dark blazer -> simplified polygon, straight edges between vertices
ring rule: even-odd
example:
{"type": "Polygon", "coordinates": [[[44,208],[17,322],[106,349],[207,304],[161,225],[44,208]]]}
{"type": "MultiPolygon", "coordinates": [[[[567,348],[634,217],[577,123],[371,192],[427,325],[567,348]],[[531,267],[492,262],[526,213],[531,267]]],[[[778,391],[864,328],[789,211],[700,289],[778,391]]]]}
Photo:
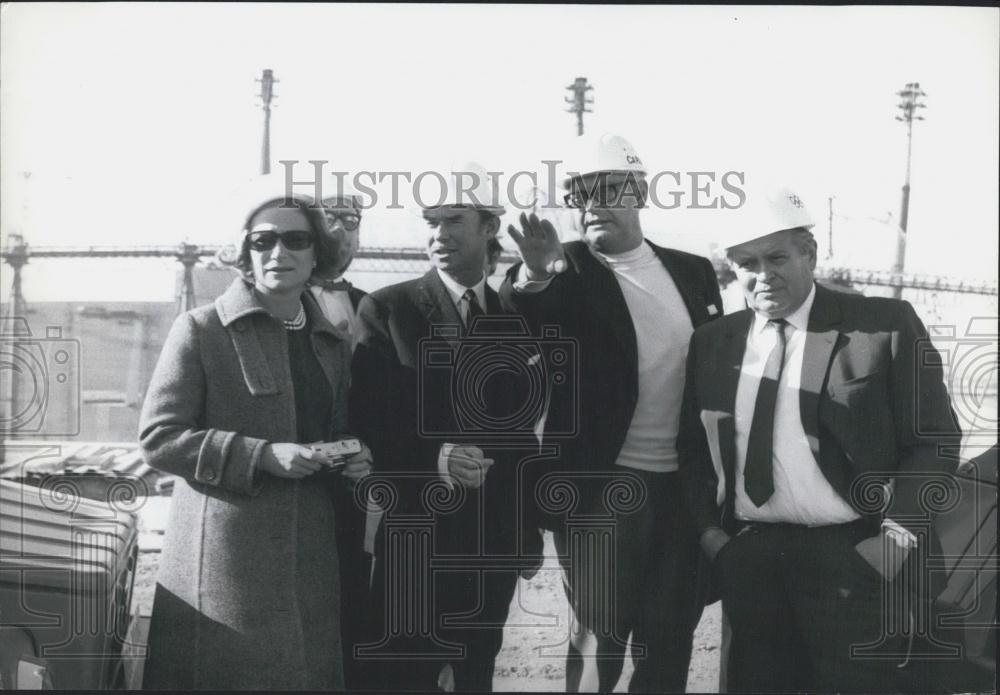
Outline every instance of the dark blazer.
{"type": "MultiPolygon", "coordinates": [[[[940,486],[943,477],[954,470],[961,434],[944,385],[940,357],[911,305],[902,301],[833,292],[817,284],[805,345],[800,402],[802,423],[821,471],[838,493],[874,525],[883,515],[914,531],[930,531],[930,515],[920,504],[931,486],[940,486]],[[881,483],[892,480],[895,486],[887,509],[879,507],[881,483]]],[[[738,381],[753,313],[747,309],[695,330],[689,351],[679,453],[689,501],[701,530],[716,525],[732,531],[734,494],[735,448],[734,411],[738,381]]]]}
{"type": "MultiPolygon", "coordinates": [[[[498,442],[510,444],[505,432],[483,430],[458,417],[470,393],[459,358],[461,351],[483,343],[467,334],[456,307],[435,269],[420,278],[380,289],[362,299],[359,309],[359,335],[353,358],[350,406],[351,428],[371,446],[375,471],[393,482],[398,493],[394,513],[428,515],[427,485],[436,485],[439,451],[443,443],[478,445],[495,461],[481,490],[468,494],[462,508],[441,515],[435,520],[435,542],[463,552],[479,552],[469,546],[479,528],[479,500],[485,507],[480,511],[491,538],[498,543],[514,536],[515,508],[512,489],[517,461],[488,448],[498,442]],[[452,366],[443,365],[428,356],[430,350],[453,360],[452,366]]],[[[487,409],[502,395],[517,392],[518,386],[505,378],[490,379],[487,409]]],[[[502,313],[496,292],[486,285],[486,314],[502,313]]]]}
{"type": "MultiPolygon", "coordinates": [[[[577,391],[561,390],[563,397],[551,398],[545,430],[546,436],[560,444],[563,452],[556,467],[568,472],[611,471],[626,437],[638,398],[638,356],[635,330],[622,292],[613,272],[598,259],[583,241],[563,244],[568,268],[553,279],[548,288],[537,294],[519,294],[512,289],[521,264],[511,267],[500,290],[501,303],[508,309],[523,314],[537,332],[546,324],[557,324],[561,332],[560,339],[572,339],[577,345],[577,391]]],[[[723,307],[715,272],[710,262],[703,257],[661,247],[646,241],[671,275],[682,297],[693,325],[697,327],[721,316],[723,307]]]]}

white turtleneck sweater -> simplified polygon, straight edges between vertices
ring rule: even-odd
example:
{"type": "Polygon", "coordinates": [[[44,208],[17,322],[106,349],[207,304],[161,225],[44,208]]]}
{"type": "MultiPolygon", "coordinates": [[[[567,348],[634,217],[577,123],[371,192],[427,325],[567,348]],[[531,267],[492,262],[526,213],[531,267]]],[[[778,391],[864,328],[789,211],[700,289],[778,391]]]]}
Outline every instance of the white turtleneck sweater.
{"type": "Polygon", "coordinates": [[[677,471],[676,437],[678,432],[688,344],[694,330],[687,309],[673,279],[648,244],[643,243],[635,249],[621,254],[597,254],[614,273],[625,298],[637,338],[638,358],[638,401],[624,444],[616,462],[620,466],[656,472],[677,471]]]}

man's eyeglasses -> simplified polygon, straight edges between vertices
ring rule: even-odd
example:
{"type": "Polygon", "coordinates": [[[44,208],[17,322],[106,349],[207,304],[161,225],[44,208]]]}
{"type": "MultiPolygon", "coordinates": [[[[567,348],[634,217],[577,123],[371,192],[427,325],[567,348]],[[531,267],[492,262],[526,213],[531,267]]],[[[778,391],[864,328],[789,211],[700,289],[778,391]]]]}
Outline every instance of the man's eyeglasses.
{"type": "Polygon", "coordinates": [[[564,196],[564,202],[567,207],[583,209],[591,199],[597,205],[605,205],[618,202],[624,187],[624,182],[611,182],[598,178],[590,189],[585,186],[576,186],[564,196]]]}
{"type": "Polygon", "coordinates": [[[272,250],[279,240],[286,249],[294,251],[304,250],[313,246],[313,237],[311,232],[298,230],[280,232],[268,231],[254,232],[248,235],[248,242],[251,249],[260,252],[272,250]]]}
{"type": "Polygon", "coordinates": [[[337,212],[330,210],[324,210],[324,213],[328,227],[332,227],[338,219],[346,231],[354,231],[358,229],[360,222],[360,216],[352,212],[337,212]]]}

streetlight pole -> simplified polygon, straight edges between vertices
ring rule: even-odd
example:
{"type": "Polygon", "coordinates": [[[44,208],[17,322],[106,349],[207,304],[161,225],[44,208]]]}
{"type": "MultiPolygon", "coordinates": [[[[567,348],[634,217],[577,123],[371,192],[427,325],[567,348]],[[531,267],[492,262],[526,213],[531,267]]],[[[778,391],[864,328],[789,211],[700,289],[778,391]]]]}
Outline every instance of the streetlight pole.
{"type": "MultiPolygon", "coordinates": [[[[904,122],[907,128],[907,153],[905,179],[902,189],[902,196],[899,229],[895,262],[893,268],[893,274],[900,275],[904,269],[910,190],[913,120],[924,120],[922,116],[917,113],[917,109],[926,108],[925,104],[919,102],[920,98],[926,96],[916,81],[908,84],[903,89],[895,94],[902,99],[898,106],[902,113],[901,117],[896,115],[896,120],[904,122]]],[[[902,284],[894,285],[893,294],[894,298],[900,298],[902,294],[902,284]]]]}

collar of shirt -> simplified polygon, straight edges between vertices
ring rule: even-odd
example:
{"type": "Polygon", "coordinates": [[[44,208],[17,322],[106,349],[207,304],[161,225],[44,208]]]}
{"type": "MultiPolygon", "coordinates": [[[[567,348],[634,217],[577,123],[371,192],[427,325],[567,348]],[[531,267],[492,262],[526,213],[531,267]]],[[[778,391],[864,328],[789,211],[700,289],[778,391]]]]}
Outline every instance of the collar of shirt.
{"type": "MultiPolygon", "coordinates": [[[[785,321],[797,331],[803,332],[807,330],[809,316],[815,297],[815,283],[813,283],[811,289],[804,302],[791,314],[785,318],[785,321]]],[[[768,323],[768,318],[755,313],[752,331],[754,336],[761,336],[768,323]]]]}
{"type": "Polygon", "coordinates": [[[438,274],[450,296],[454,304],[459,310],[460,315],[464,316],[461,305],[461,301],[466,290],[471,288],[475,293],[478,301],[481,308],[486,312],[486,302],[485,293],[486,277],[484,273],[479,282],[471,287],[466,287],[456,281],[446,273],[436,268],[438,274]]]}
{"type": "Polygon", "coordinates": [[[611,269],[612,265],[610,261],[613,259],[622,262],[630,260],[634,260],[633,255],[636,259],[641,256],[645,247],[652,254],[652,249],[643,237],[639,246],[632,250],[624,252],[623,254],[605,254],[596,250],[587,243],[587,248],[591,255],[600,263],[607,268],[611,269]]]}
{"type": "Polygon", "coordinates": [[[329,290],[341,290],[345,291],[349,289],[350,283],[344,279],[343,274],[334,278],[325,278],[312,281],[313,286],[329,290]]]}

